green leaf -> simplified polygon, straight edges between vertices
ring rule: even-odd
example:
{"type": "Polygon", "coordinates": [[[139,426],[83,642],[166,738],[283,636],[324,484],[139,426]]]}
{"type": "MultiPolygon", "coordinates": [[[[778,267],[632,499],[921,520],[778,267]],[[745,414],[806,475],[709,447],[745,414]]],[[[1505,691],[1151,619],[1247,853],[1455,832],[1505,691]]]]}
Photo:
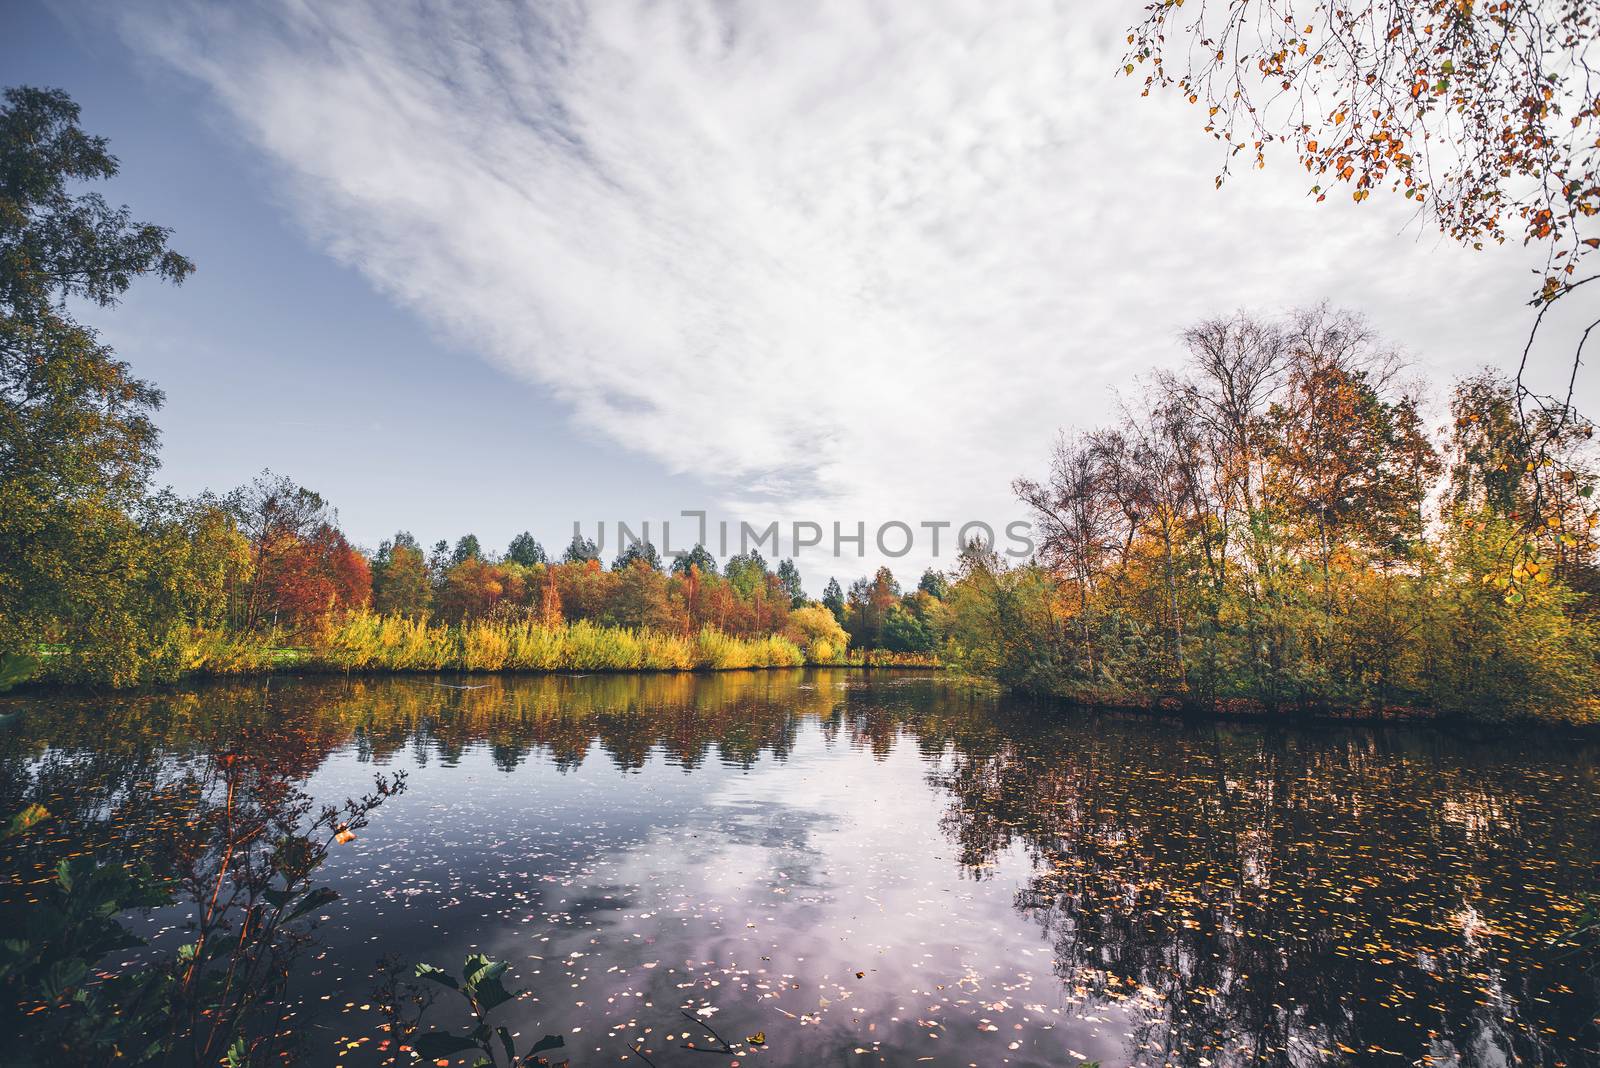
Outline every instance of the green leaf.
{"type": "Polygon", "coordinates": [[[493,961],[481,954],[473,954],[467,958],[463,969],[464,987],[467,994],[475,1000],[486,1014],[515,996],[503,986],[501,977],[507,969],[507,963],[493,961]]]}
{"type": "Polygon", "coordinates": [[[563,1047],[565,1043],[563,1035],[544,1035],[531,1049],[528,1055],[529,1058],[545,1051],[563,1047]]]}
{"type": "Polygon", "coordinates": [[[0,655],[0,693],[5,691],[33,676],[41,664],[36,658],[23,654],[8,652],[0,655]]]}
{"type": "Polygon", "coordinates": [[[285,918],[286,921],[298,918],[339,898],[339,894],[327,886],[311,890],[285,918]]]}
{"type": "Polygon", "coordinates": [[[416,977],[430,980],[458,991],[460,987],[455,978],[436,966],[428,964],[417,964],[416,977]]]}
{"type": "Polygon", "coordinates": [[[515,1046],[511,1035],[507,1028],[502,1026],[496,1028],[496,1033],[505,1052],[508,1064],[515,1064],[516,1058],[515,1046]]]}

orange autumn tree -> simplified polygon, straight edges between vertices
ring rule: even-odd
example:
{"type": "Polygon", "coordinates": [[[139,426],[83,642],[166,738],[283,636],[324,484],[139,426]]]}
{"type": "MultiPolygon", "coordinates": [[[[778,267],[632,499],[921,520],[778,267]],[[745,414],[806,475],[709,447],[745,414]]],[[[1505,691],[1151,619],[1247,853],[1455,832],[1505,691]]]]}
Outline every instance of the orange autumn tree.
{"type": "Polygon", "coordinates": [[[304,536],[286,535],[269,547],[257,581],[261,585],[263,610],[269,621],[298,628],[312,627],[339,613],[368,606],[372,574],[366,558],[350,544],[339,530],[324,522],[304,536]]]}

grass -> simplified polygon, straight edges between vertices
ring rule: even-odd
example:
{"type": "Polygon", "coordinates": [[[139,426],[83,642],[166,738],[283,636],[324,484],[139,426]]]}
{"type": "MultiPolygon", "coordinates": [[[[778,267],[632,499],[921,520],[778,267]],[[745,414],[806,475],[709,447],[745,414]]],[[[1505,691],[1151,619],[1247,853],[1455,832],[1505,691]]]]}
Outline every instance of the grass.
{"type": "Polygon", "coordinates": [[[650,630],[603,626],[584,621],[550,626],[531,622],[477,621],[454,626],[370,613],[351,614],[316,639],[296,667],[358,672],[509,671],[686,671],[803,666],[807,661],[800,648],[783,637],[737,638],[708,627],[692,637],[650,630]]]}

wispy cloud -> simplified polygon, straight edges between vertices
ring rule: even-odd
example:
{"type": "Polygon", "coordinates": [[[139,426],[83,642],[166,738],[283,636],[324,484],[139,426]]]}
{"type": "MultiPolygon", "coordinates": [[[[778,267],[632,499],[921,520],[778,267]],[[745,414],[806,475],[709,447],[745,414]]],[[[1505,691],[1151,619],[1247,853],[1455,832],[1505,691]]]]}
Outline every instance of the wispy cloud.
{"type": "Polygon", "coordinates": [[[616,2],[477,5],[387,3],[119,7],[129,41],[208,85],[245,136],[280,166],[309,232],[407,308],[568,405],[577,419],[673,470],[694,470],[724,490],[729,508],[833,518],[1009,516],[1008,477],[1034,466],[1058,426],[1104,418],[1111,387],[1172,356],[1175,331],[1202,314],[1331,298],[1370,310],[1381,328],[1437,367],[1499,358],[1518,325],[1499,322],[1527,283],[1511,258],[1472,257],[1406,231],[1399,206],[1310,205],[1289,160],[1213,192],[1218,157],[1195,112],[1172,100],[1139,100],[1137,83],[1113,77],[1125,27],[1139,5],[941,0],[914,3],[616,2]]]}

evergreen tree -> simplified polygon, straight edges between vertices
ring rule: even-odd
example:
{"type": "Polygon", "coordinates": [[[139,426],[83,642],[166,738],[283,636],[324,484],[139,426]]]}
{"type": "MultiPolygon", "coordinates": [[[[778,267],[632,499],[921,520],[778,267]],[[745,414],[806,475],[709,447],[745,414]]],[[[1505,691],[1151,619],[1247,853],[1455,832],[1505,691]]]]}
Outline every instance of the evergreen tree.
{"type": "Polygon", "coordinates": [[[792,559],[784,559],[779,564],[776,574],[780,583],[788,594],[793,608],[797,608],[804,604],[807,600],[799,571],[792,559]]]}
{"type": "Polygon", "coordinates": [[[547,563],[546,553],[542,545],[528,532],[523,532],[512,539],[505,557],[506,561],[527,567],[547,563]]]}

